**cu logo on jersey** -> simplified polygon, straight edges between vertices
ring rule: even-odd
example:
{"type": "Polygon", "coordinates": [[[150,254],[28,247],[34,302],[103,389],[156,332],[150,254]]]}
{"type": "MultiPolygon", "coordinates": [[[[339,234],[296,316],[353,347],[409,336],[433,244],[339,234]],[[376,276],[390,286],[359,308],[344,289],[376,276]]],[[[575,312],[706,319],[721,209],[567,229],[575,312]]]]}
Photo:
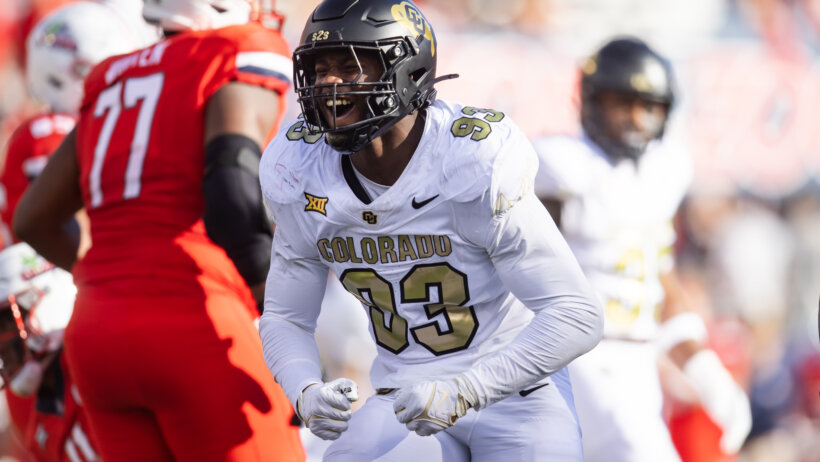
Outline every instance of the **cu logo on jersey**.
{"type": "Polygon", "coordinates": [[[365,211],[362,213],[362,217],[365,222],[371,225],[376,225],[377,223],[377,215],[376,215],[370,211],[365,211]]]}
{"type": "Polygon", "coordinates": [[[422,36],[431,42],[431,55],[435,57],[435,39],[431,28],[422,14],[415,6],[405,1],[392,6],[391,13],[394,19],[412,34],[416,37],[422,36]]]}

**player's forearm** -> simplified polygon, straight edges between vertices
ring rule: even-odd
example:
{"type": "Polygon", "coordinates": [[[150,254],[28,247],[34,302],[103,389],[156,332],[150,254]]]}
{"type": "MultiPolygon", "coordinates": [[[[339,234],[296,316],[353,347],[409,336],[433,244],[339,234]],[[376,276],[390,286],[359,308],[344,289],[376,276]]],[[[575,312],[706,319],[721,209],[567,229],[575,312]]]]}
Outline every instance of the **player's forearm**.
{"type": "Polygon", "coordinates": [[[19,238],[27,243],[38,253],[51,263],[67,271],[71,270],[77,259],[77,255],[80,244],[80,230],[75,220],[69,220],[61,226],[22,228],[15,227],[15,232],[19,238]]]}
{"type": "Polygon", "coordinates": [[[479,400],[473,406],[480,409],[500,400],[555,372],[568,364],[574,359],[592,349],[601,340],[603,329],[603,320],[598,306],[581,298],[562,302],[560,308],[545,309],[537,313],[529,325],[520,332],[510,344],[487,359],[475,365],[466,374],[475,390],[479,400]]]}
{"type": "Polygon", "coordinates": [[[316,382],[322,382],[322,376],[319,356],[313,333],[282,317],[267,309],[261,316],[259,328],[266,364],[276,380],[281,386],[295,408],[299,394],[308,384],[316,382]]]}
{"type": "Polygon", "coordinates": [[[73,215],[84,206],[78,184],[79,172],[76,157],[76,133],[72,131],[52,156],[42,172],[28,188],[19,202],[12,221],[13,229],[18,238],[32,246],[40,255],[63,269],[70,271],[76,260],[80,242],[80,229],[73,215]]]}

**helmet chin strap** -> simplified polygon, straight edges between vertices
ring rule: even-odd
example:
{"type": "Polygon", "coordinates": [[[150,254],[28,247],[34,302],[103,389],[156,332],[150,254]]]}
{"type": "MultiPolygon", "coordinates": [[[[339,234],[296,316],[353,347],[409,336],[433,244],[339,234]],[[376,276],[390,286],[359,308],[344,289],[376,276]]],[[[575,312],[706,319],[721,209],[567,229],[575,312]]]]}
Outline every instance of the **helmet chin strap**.
{"type": "Polygon", "coordinates": [[[358,151],[364,148],[374,137],[368,137],[364,130],[362,130],[370,127],[360,127],[352,129],[325,134],[324,139],[326,144],[343,154],[350,154],[358,151]]]}

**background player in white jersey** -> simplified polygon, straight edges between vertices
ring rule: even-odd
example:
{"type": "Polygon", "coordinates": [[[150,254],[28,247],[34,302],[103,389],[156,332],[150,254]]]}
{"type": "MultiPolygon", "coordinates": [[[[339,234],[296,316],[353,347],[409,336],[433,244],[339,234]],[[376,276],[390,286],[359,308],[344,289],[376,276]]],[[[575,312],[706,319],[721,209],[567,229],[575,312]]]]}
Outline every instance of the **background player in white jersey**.
{"type": "Polygon", "coordinates": [[[399,0],[326,0],[312,12],[294,55],[296,86],[304,117],[280,132],[263,155],[259,179],[277,226],[260,332],[268,365],[310,430],[324,439],[336,439],[325,454],[325,460],[503,460],[581,460],[581,442],[565,365],[597,344],[602,330],[602,311],[569,248],[531,188],[537,161],[531,145],[517,126],[500,112],[435,101],[435,77],[437,46],[431,26],[412,2],[399,0]],[[346,378],[323,383],[313,334],[329,269],[362,304],[370,319],[372,336],[379,348],[370,374],[377,391],[351,418],[350,401],[356,398],[356,384],[346,378]]]}
{"type": "Polygon", "coordinates": [[[675,238],[673,218],[691,180],[692,170],[685,153],[666,143],[660,143],[675,95],[671,64],[637,38],[619,37],[606,44],[583,64],[581,82],[581,120],[584,134],[581,138],[547,137],[534,141],[540,164],[535,191],[545,202],[605,307],[605,337],[594,350],[573,363],[570,368],[584,440],[586,461],[672,461],[679,460],[662,417],[662,394],[658,374],[658,352],[666,354],[681,368],[711,417],[724,429],[721,444],[727,453],[738,450],[750,428],[749,404],[744,392],[732,379],[713,351],[705,347],[706,329],[701,318],[672,296],[679,293],[674,279],[672,246],[675,238]]]}

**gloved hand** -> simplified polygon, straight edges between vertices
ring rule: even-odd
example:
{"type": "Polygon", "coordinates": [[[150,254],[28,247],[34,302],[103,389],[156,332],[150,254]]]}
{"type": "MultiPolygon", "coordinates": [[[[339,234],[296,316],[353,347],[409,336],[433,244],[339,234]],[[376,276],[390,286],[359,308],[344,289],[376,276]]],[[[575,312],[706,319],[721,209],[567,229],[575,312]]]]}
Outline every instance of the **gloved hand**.
{"type": "Polygon", "coordinates": [[[356,383],[349,379],[341,378],[323,384],[319,383],[311,384],[302,391],[297,401],[297,412],[312,433],[325,440],[336,440],[348,427],[348,420],[352,417],[351,402],[358,400],[358,388],[356,383]]]}
{"type": "Polygon", "coordinates": [[[455,378],[443,381],[427,381],[416,384],[408,388],[403,388],[398,391],[394,400],[393,407],[399,422],[406,424],[407,428],[422,436],[432,435],[455,424],[458,418],[464,416],[469,408],[473,407],[477,400],[475,390],[467,378],[462,375],[455,378]]]}

